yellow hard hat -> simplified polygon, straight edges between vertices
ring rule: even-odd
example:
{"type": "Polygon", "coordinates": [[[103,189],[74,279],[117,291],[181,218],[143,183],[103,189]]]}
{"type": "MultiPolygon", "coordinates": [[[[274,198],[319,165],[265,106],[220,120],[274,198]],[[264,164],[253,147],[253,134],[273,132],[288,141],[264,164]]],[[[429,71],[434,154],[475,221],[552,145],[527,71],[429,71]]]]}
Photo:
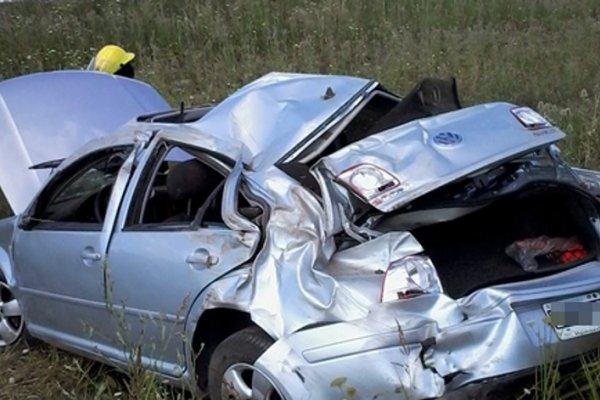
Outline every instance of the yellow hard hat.
{"type": "Polygon", "coordinates": [[[135,54],[127,51],[120,47],[115,45],[105,45],[98,53],[95,58],[93,68],[94,70],[112,74],[118,71],[121,67],[130,62],[135,58],[135,54]]]}

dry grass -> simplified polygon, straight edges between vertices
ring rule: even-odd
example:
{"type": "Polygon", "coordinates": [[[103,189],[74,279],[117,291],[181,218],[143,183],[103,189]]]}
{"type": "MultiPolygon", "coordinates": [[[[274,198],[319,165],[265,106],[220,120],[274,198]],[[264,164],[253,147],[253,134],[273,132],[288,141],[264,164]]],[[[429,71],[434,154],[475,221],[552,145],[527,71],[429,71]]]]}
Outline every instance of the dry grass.
{"type": "MultiPolygon", "coordinates": [[[[173,104],[183,101],[196,104],[217,101],[247,81],[273,70],[352,74],[376,78],[394,91],[405,92],[420,78],[426,76],[456,76],[463,102],[469,104],[493,100],[504,100],[536,107],[560,125],[570,136],[562,146],[569,160],[581,166],[600,167],[600,69],[598,65],[600,50],[600,3],[596,0],[439,0],[374,1],[362,0],[215,0],[77,1],[55,0],[0,5],[0,80],[35,71],[84,67],[98,48],[108,42],[116,42],[137,53],[137,76],[157,87],[173,104]]],[[[24,355],[17,351],[0,355],[0,394],[1,398],[110,398],[120,392],[122,397],[138,396],[111,375],[104,379],[106,371],[78,358],[42,347],[24,355]],[[16,382],[7,383],[11,375],[16,382]]],[[[0,197],[0,217],[8,210],[0,197]]],[[[597,363],[590,364],[598,372],[597,363]]]]}
{"type": "Polygon", "coordinates": [[[23,345],[0,353],[0,399],[13,400],[35,400],[60,399],[83,400],[122,399],[143,400],[182,400],[191,398],[191,394],[160,383],[152,376],[133,366],[127,370],[118,370],[59,350],[44,344],[39,343],[31,347],[23,345]]]}
{"type": "Polygon", "coordinates": [[[108,370],[93,363],[64,353],[48,346],[37,346],[32,349],[23,347],[16,348],[0,354],[0,368],[2,379],[0,383],[0,399],[6,399],[86,399],[112,398],[123,393],[114,377],[108,374],[108,370]],[[98,383],[94,382],[94,376],[102,376],[98,383]]]}

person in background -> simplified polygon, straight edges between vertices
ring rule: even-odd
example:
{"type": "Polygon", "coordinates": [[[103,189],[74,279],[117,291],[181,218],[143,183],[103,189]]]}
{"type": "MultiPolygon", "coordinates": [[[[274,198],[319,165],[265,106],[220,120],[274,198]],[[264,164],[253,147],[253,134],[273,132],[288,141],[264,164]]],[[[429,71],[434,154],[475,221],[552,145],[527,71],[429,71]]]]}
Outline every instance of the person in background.
{"type": "Polygon", "coordinates": [[[90,62],[86,70],[103,72],[122,76],[130,78],[134,78],[135,72],[134,73],[133,61],[135,57],[135,54],[127,51],[116,45],[110,44],[103,47],[90,62]]]}

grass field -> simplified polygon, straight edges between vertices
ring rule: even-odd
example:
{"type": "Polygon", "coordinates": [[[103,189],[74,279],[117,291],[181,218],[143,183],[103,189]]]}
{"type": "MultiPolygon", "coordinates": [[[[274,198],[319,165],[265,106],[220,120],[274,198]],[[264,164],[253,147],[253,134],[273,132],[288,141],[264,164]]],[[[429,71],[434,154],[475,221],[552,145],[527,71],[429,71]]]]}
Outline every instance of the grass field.
{"type": "MultiPolygon", "coordinates": [[[[564,129],[569,136],[561,148],[572,163],[588,167],[600,167],[600,2],[596,0],[406,0],[376,1],[362,0],[218,0],[72,1],[57,0],[0,4],[0,79],[43,70],[82,68],[98,48],[109,41],[121,44],[136,54],[137,77],[152,84],[173,104],[196,104],[217,101],[244,83],[271,70],[349,74],[375,78],[394,91],[405,93],[419,78],[427,76],[456,77],[463,104],[503,100],[535,107],[564,129]]],[[[0,355],[0,379],[15,379],[0,383],[0,398],[111,398],[118,392],[123,397],[142,398],[170,398],[159,389],[146,397],[133,386],[107,377],[85,361],[42,347],[24,355],[18,351],[0,355]]],[[[538,398],[558,398],[557,387],[563,398],[600,398],[585,382],[594,381],[600,370],[595,362],[589,361],[592,380],[578,380],[575,386],[581,388],[583,395],[557,384],[542,391],[533,391],[538,398]]],[[[0,198],[0,216],[9,212],[0,198]]],[[[582,371],[576,378],[586,377],[582,371]]]]}

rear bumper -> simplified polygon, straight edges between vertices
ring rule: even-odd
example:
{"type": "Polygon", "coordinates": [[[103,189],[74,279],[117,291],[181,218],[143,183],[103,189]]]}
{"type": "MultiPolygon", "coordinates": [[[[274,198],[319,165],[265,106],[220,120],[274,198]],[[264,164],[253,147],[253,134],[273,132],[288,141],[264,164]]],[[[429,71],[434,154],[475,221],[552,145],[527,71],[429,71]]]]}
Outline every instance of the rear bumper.
{"type": "MultiPolygon", "coordinates": [[[[529,368],[529,369],[502,376],[495,377],[472,383],[463,386],[458,389],[446,392],[440,399],[447,400],[482,399],[507,399],[524,394],[525,390],[533,387],[536,383],[536,373],[539,373],[538,368],[529,368]]],[[[559,366],[556,366],[561,376],[574,371],[581,366],[581,358],[577,357],[561,361],[559,366]]]]}
{"type": "Polygon", "coordinates": [[[276,342],[257,362],[257,366],[274,380],[288,399],[363,398],[392,399],[463,398],[470,393],[484,396],[493,388],[532,373],[539,366],[550,361],[572,359],[599,346],[600,332],[564,341],[559,340],[553,328],[545,323],[542,304],[584,293],[600,290],[600,263],[595,261],[553,276],[530,281],[484,289],[457,302],[442,295],[432,295],[380,305],[365,319],[328,325],[297,332],[276,342]]]}

